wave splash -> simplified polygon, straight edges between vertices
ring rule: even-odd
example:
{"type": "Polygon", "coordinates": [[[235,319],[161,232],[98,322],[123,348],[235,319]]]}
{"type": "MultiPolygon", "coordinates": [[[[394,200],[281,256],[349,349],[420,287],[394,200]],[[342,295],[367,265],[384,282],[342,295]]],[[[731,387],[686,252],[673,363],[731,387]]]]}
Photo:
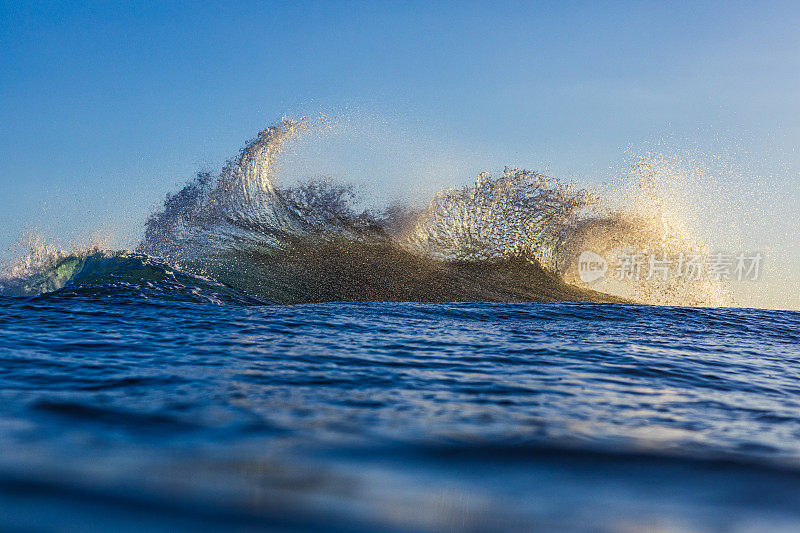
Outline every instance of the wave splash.
{"type": "Polygon", "coordinates": [[[690,282],[657,280],[609,281],[588,288],[579,281],[576,269],[578,255],[586,249],[610,257],[632,247],[649,253],[701,251],[705,249],[669,210],[653,183],[653,176],[636,167],[643,194],[632,204],[616,206],[598,194],[526,169],[506,168],[498,178],[483,172],[472,186],[438,192],[425,209],[397,204],[381,210],[357,210],[355,189],[326,180],[314,180],[283,188],[274,184],[278,157],[294,143],[314,133],[315,123],[285,119],[262,131],[216,174],[201,173],[180,191],[167,196],[162,209],[146,220],[144,237],[134,253],[105,252],[95,249],[69,253],[41,250],[6,271],[0,283],[1,293],[31,295],[86,282],[85,272],[96,270],[102,262],[104,276],[127,276],[153,266],[162,273],[180,271],[183,282],[196,285],[212,279],[247,295],[288,303],[339,300],[502,301],[631,301],[675,305],[725,305],[730,303],[724,288],[706,278],[690,282]]]}

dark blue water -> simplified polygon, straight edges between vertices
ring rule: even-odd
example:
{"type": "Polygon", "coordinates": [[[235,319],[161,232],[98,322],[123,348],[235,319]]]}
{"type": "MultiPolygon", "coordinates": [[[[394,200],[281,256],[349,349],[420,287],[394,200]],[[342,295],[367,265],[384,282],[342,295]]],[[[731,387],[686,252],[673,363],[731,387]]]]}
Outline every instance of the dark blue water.
{"type": "Polygon", "coordinates": [[[705,530],[736,531],[797,530],[800,520],[800,313],[761,310],[674,308],[612,304],[467,304],[345,303],[298,305],[248,305],[154,283],[138,287],[69,287],[36,298],[2,297],[0,304],[0,529],[73,531],[112,530],[303,530],[498,531],[539,529],[568,531],[705,530]]]}

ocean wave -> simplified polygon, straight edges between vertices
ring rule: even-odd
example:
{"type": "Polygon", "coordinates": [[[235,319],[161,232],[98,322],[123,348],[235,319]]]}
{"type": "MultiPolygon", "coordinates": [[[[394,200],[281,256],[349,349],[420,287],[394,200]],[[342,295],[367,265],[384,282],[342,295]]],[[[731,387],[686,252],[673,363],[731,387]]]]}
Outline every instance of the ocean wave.
{"type": "Polygon", "coordinates": [[[26,274],[0,279],[0,296],[34,297],[43,295],[101,297],[108,296],[121,297],[128,296],[138,299],[145,299],[224,304],[245,304],[268,303],[221,283],[215,280],[177,269],[173,266],[141,253],[118,251],[113,252],[92,250],[81,253],[54,253],[46,264],[38,264],[26,274]]]}
{"type": "Polygon", "coordinates": [[[146,220],[144,237],[134,252],[85,251],[80,254],[37,250],[45,259],[25,259],[25,268],[7,269],[2,284],[4,294],[35,295],[82,283],[105,268],[106,283],[123,275],[129,283],[170,283],[174,280],[152,278],[180,271],[187,288],[212,280],[240,294],[286,303],[347,300],[468,301],[629,301],[674,305],[723,305],[731,303],[723,286],[707,278],[696,280],[612,280],[588,288],[577,277],[577,258],[584,249],[612,258],[622,250],[634,248],[650,253],[702,251],[706,249],[669,210],[643,173],[635,177],[646,185],[634,205],[614,205],[597,193],[529,170],[507,167],[500,177],[481,172],[474,185],[438,192],[426,208],[397,205],[378,210],[357,210],[355,189],[323,178],[279,188],[274,179],[279,155],[305,136],[313,135],[316,125],[308,120],[285,120],[262,131],[216,174],[202,173],[175,194],[168,195],[161,210],[146,220]]]}

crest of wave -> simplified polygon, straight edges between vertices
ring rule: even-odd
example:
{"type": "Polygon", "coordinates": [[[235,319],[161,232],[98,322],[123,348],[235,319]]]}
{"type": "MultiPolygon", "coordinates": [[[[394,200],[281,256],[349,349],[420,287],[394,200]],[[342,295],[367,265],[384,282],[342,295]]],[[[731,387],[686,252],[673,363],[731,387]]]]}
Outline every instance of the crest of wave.
{"type": "Polygon", "coordinates": [[[704,275],[700,279],[629,277],[615,278],[614,273],[620,256],[630,249],[642,254],[641,260],[646,266],[651,255],[675,257],[681,254],[707,254],[708,248],[697,240],[656,184],[654,169],[645,163],[634,167],[626,183],[637,192],[622,203],[616,204],[592,191],[575,187],[533,171],[506,168],[501,176],[496,178],[487,173],[480,174],[474,186],[439,192],[417,220],[408,238],[408,246],[420,253],[442,260],[459,261],[497,261],[512,257],[524,257],[561,276],[570,283],[582,285],[577,272],[577,258],[583,250],[591,250],[609,260],[609,276],[604,281],[591,285],[593,289],[642,302],[665,305],[728,305],[732,303],[726,290],[719,282],[704,275]]]}
{"type": "Polygon", "coordinates": [[[15,253],[13,259],[0,262],[0,294],[31,295],[58,289],[70,279],[81,260],[89,255],[103,253],[103,242],[97,238],[85,245],[73,245],[67,250],[46,241],[41,235],[30,233],[23,236],[17,244],[10,249],[15,253]]]}
{"type": "Polygon", "coordinates": [[[285,190],[276,186],[273,181],[278,157],[291,142],[312,131],[307,119],[293,120],[285,118],[279,123],[263,130],[241,150],[238,156],[228,161],[217,176],[204,171],[177,193],[168,195],[162,211],[152,215],[146,223],[145,237],[137,250],[148,254],[179,260],[207,251],[229,248],[243,242],[258,246],[278,246],[289,236],[343,232],[357,234],[373,225],[366,214],[356,215],[350,207],[355,195],[352,187],[334,185],[328,180],[310,181],[285,190]]]}
{"type": "Polygon", "coordinates": [[[212,247],[231,237],[241,236],[257,228],[263,238],[276,238],[276,233],[291,229],[293,221],[286,207],[276,193],[271,177],[273,163],[289,140],[298,137],[307,126],[303,121],[294,121],[284,118],[280,124],[272,126],[262,131],[242,149],[238,156],[228,161],[216,177],[207,172],[199,173],[196,178],[177,193],[168,195],[162,211],[152,215],[146,223],[145,236],[138,249],[151,255],[180,257],[212,247]]]}
{"type": "Polygon", "coordinates": [[[578,190],[537,172],[507,167],[498,179],[485,172],[480,174],[474,186],[438,192],[416,223],[409,237],[409,245],[420,252],[442,260],[471,261],[488,261],[520,256],[535,260],[542,266],[558,272],[565,267],[563,250],[568,247],[577,228],[590,213],[598,198],[586,190],[578,190]]]}
{"type": "MultiPolygon", "coordinates": [[[[616,192],[620,197],[614,202],[606,202],[605,214],[594,224],[587,226],[580,249],[590,249],[603,255],[609,262],[609,276],[591,288],[631,298],[638,301],[664,305],[714,306],[730,306],[734,304],[729,288],[721,279],[713,279],[704,268],[696,278],[682,275],[678,270],[681,257],[697,256],[705,260],[710,257],[710,249],[687,222],[685,187],[691,178],[692,169],[684,168],[667,156],[648,152],[645,156],[634,158],[628,174],[616,184],[616,192]],[[637,254],[644,270],[637,276],[620,275],[620,267],[632,254],[637,254]],[[650,271],[651,262],[668,261],[670,270],[666,278],[650,271]]],[[[574,277],[577,273],[572,269],[568,274],[574,277]]]]}
{"type": "Polygon", "coordinates": [[[23,279],[32,275],[54,268],[68,258],[73,257],[80,257],[102,252],[104,245],[100,238],[95,238],[86,244],[80,245],[71,245],[69,249],[64,249],[49,242],[40,235],[32,232],[24,235],[16,245],[12,247],[14,254],[11,260],[0,261],[0,283],[18,279],[23,279]]]}

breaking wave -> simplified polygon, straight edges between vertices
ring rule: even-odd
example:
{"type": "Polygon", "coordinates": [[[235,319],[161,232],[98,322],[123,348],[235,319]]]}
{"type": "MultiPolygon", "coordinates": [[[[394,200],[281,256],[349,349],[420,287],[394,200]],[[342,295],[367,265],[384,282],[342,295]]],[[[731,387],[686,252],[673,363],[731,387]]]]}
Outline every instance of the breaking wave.
{"type": "Polygon", "coordinates": [[[167,196],[162,209],[147,220],[143,239],[134,252],[109,252],[94,248],[67,253],[36,245],[21,259],[5,265],[0,290],[3,294],[33,295],[82,286],[147,287],[191,287],[222,301],[272,301],[289,303],[346,300],[467,301],[631,301],[673,305],[726,305],[731,303],[723,286],[705,277],[697,280],[605,280],[588,288],[580,280],[576,269],[578,255],[585,249],[612,259],[625,249],[643,250],[645,254],[707,251],[663,200],[645,164],[633,169],[641,194],[626,204],[613,203],[598,193],[528,170],[507,167],[499,177],[483,172],[472,186],[438,192],[425,208],[401,205],[369,210],[356,209],[356,190],[323,178],[282,187],[275,184],[277,157],[293,143],[314,132],[314,123],[285,119],[260,133],[216,174],[200,173],[179,192],[167,196]]]}

